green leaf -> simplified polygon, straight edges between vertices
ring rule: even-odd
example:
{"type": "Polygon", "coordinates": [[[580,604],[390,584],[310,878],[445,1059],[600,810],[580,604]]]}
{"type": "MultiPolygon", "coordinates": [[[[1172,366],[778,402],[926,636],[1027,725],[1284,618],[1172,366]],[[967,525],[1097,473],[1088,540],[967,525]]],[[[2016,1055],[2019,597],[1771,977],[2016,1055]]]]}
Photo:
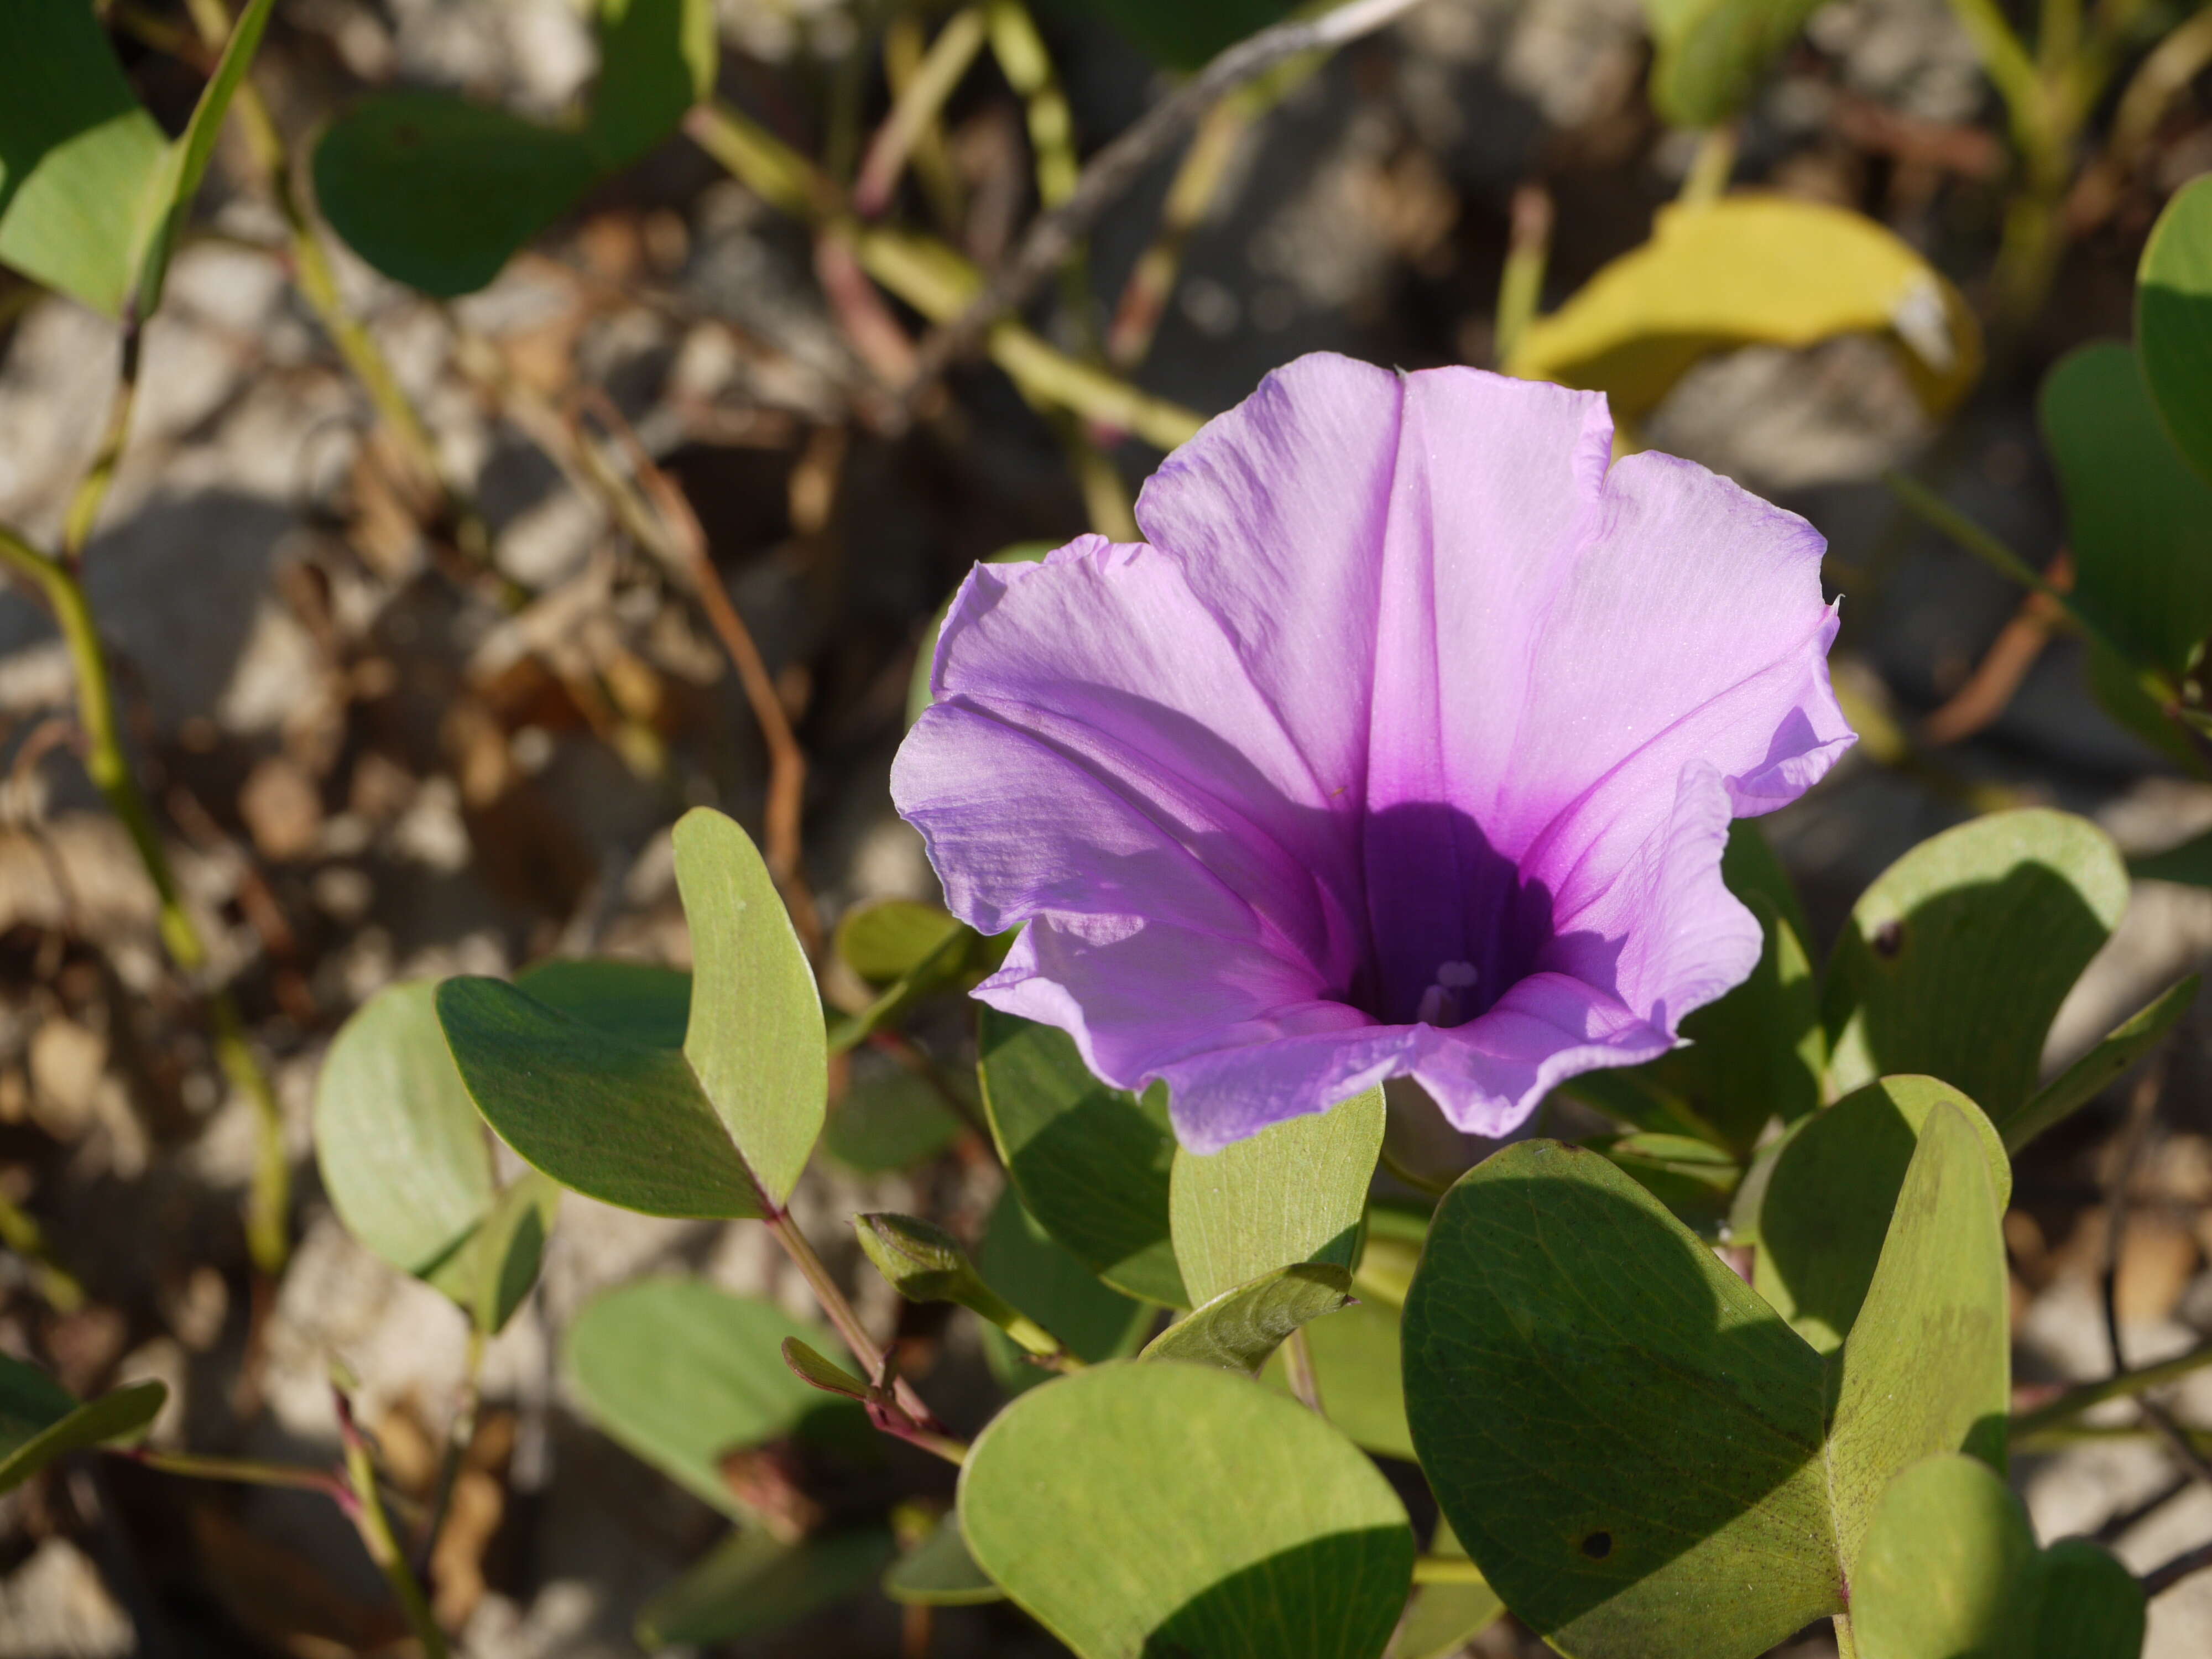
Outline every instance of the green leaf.
{"type": "Polygon", "coordinates": [[[2212,179],[2201,176],[2176,192],[2160,214],[2140,260],[2136,301],[2136,330],[2143,371],[2159,415],[2179,451],[2206,481],[2212,483],[2212,179]]]}
{"type": "Polygon", "coordinates": [[[2130,1573],[2106,1552],[2085,1540],[2069,1538],[2038,1553],[2025,1512],[2002,1480],[1978,1459],[1956,1454],[1932,1456],[1899,1475],[1877,1505],[1855,1581],[1851,1624],[1858,1659],[2139,1659],[2147,1621],[2142,1589],[2130,1573]]]}
{"type": "Polygon", "coordinates": [[[1598,1154],[1539,1139],[1505,1147],[1462,1178],[1439,1205],[1404,1314],[1405,1392],[1413,1439],[1445,1515],[1489,1582],[1522,1620],[1576,1659],[1749,1659],[1844,1604],[1823,1469],[1825,1385],[1821,1360],[1784,1321],[1637,1183],[1598,1154]]]}
{"type": "Polygon", "coordinates": [[[428,1275],[428,1281],[470,1313],[473,1325],[486,1336],[497,1334],[513,1317],[537,1281],[545,1245],[557,1216],[562,1188],[547,1177],[532,1170],[501,1192],[485,1220],[456,1253],[428,1275]]]}
{"type": "Polygon", "coordinates": [[[514,984],[537,1000],[580,1021],[654,1048],[681,1049],[689,1021],[691,976],[686,971],[606,958],[558,958],[542,961],[515,974],[514,984]]]}
{"type": "Polygon", "coordinates": [[[828,1031],[830,1052],[845,1053],[879,1030],[896,1028],[916,1003],[933,993],[961,980],[983,941],[963,924],[955,923],[953,928],[940,933],[937,947],[860,1012],[840,1019],[828,1031]]]}
{"type": "MultiPolygon", "coordinates": [[[[1504,1612],[1504,1602],[1486,1583],[1418,1585],[1392,1652],[1392,1659],[1449,1659],[1504,1612]]],[[[1439,1516],[1430,1549],[1431,1555],[1464,1560],[1465,1553],[1447,1521],[1439,1516]]]]}
{"type": "Polygon", "coordinates": [[[0,1494],[11,1490],[65,1453],[137,1436],[150,1425],[168,1397],[166,1386],[157,1380],[127,1385],[82,1405],[60,1384],[34,1367],[0,1353],[0,1494]]]}
{"type": "Polygon", "coordinates": [[[2161,853],[2129,860],[2130,873],[2137,879],[2150,879],[2212,888],[2212,830],[2161,853]]]}
{"type": "Polygon", "coordinates": [[[1883,1496],[1874,1514],[1854,1586],[1851,1626],[1859,1659],[2014,1659],[2034,1650],[2036,1607],[2020,1593],[2033,1571],[2036,1546],[2024,1514],[2002,1480],[1979,1461],[1960,1455],[1932,1457],[1902,1474],[1883,1496]]]}
{"type": "Polygon", "coordinates": [[[8,51],[0,61],[0,261],[112,318],[119,314],[136,283],[141,204],[147,200],[170,149],[159,126],[137,100],[90,4],[34,1],[9,7],[8,51]]]}
{"type": "Polygon", "coordinates": [[[1170,1230],[1170,1188],[1176,1147],[1168,1121],[1164,1091],[1156,1088],[1140,1097],[1100,1083],[1085,1067],[1072,1038],[1053,1029],[984,1008],[979,1020],[979,1073],[986,1109],[1000,1155],[1027,1212],[1091,1269],[1119,1291],[1169,1306],[1189,1306],[1170,1230]]]}
{"type": "Polygon", "coordinates": [[[1195,1303],[1202,1304],[1280,1267],[1304,1261],[1329,1261],[1349,1267],[1358,1259],[1359,1231],[1384,1129],[1385,1103],[1379,1086],[1322,1112],[1281,1121],[1207,1157],[1179,1148],[1174,1156],[1170,1188],[1171,1231],[1182,1282],[1195,1303]]]}
{"type": "Polygon", "coordinates": [[[868,1382],[843,1368],[799,1338],[787,1338],[780,1348],[786,1367],[811,1389],[866,1405],[875,1401],[876,1394],[868,1382]]]}
{"type": "Polygon", "coordinates": [[[728,1455],[823,1424],[817,1413],[850,1413],[848,1407],[823,1401],[786,1366],[781,1346],[787,1339],[823,1340],[825,1334],[758,1298],[733,1296],[697,1280],[665,1278],[642,1280],[605,1292],[588,1304],[570,1325],[563,1346],[563,1363],[577,1400],[590,1419],[617,1442],[709,1504],[742,1521],[748,1512],[720,1474],[720,1461],[728,1455]]]}
{"type": "Polygon", "coordinates": [[[1210,0],[1204,5],[1177,3],[1177,0],[1080,0],[1083,9],[1103,17],[1153,60],[1174,70],[1195,70],[1225,48],[1290,15],[1297,0],[1210,0]]]}
{"type": "Polygon", "coordinates": [[[1057,1355],[1060,1342],[986,1284],[955,1238],[933,1224],[908,1216],[877,1212],[854,1218],[855,1232],[863,1252],[900,1295],[910,1301],[949,1303],[963,1306],[1005,1332],[1032,1354],[1057,1355]]]}
{"type": "Polygon", "coordinates": [[[960,1519],[974,1559],[1012,1598],[1083,1659],[1136,1659],[1179,1654],[1192,1659],[1377,1659],[1407,1599],[1414,1546],[1402,1504],[1367,1457],[1316,1414],[1244,1380],[1205,1365],[1114,1363],[1051,1382],[1020,1397],[987,1427],[972,1449],[960,1480],[960,1519]]]}
{"type": "Polygon", "coordinates": [[[909,1169],[942,1153],[964,1133],[968,1125],[942,1098],[928,1079],[888,1056],[864,1050],[852,1056],[850,1075],[844,1093],[828,1114],[822,1139],[826,1154],[848,1169],[861,1174],[879,1174],[909,1169]]]}
{"type": "Polygon", "coordinates": [[[1732,1154],[1701,1139],[1639,1131],[1632,1134],[1598,1138],[1584,1143],[1619,1166],[1701,1236],[1715,1236],[1729,1212],[1733,1195],[1743,1170],[1732,1154]]]}
{"type": "MultiPolygon", "coordinates": [[[[1090,1363],[1130,1355],[1139,1347],[1157,1316],[1155,1306],[1123,1295],[1104,1283],[1028,1214],[1011,1185],[1001,1193],[977,1249],[977,1264],[989,1283],[1019,1310],[1059,1340],[1078,1358],[1090,1363]]],[[[986,1355],[999,1382],[1010,1393],[1020,1392],[1045,1380],[1048,1373],[1024,1359],[1018,1346],[994,1325],[985,1329],[986,1355]]]]}
{"type": "Polygon", "coordinates": [[[353,250],[383,274],[439,298],[452,298],[477,290],[495,277],[511,257],[567,211],[595,179],[598,157],[584,136],[437,91],[401,90],[370,95],[332,124],[315,148],[313,167],[317,199],[331,226],[353,250]]]}
{"type": "Polygon", "coordinates": [[[1963,1450],[2002,1469],[2010,1386],[2008,1271],[2000,1227],[2001,1191],[1990,1179],[1985,1123],[1960,1103],[1939,1100],[1926,1115],[1866,1298],[1837,1358],[1827,1466],[1838,1546],[1852,1582],[1875,1504],[1898,1474],[1931,1455],[1963,1450]]]}
{"type": "Polygon", "coordinates": [[[763,1530],[746,1529],[732,1535],[675,1583],[653,1597],[638,1613],[636,1640],[648,1650],[732,1642],[773,1633],[847,1599],[870,1585],[894,1551],[890,1534],[878,1527],[861,1527],[787,1544],[763,1530]]]}
{"type": "Polygon", "coordinates": [[[1351,1299],[1351,1274],[1345,1267],[1333,1263],[1298,1263],[1273,1270],[1249,1284],[1223,1292],[1167,1328],[1144,1350],[1142,1358],[1186,1361],[1249,1374],[1257,1371],[1278,1346],[1299,1328],[1344,1308],[1351,1299]]]}
{"type": "MultiPolygon", "coordinates": [[[[1374,1454],[1413,1462],[1416,1455],[1406,1413],[1401,1358],[1401,1316],[1398,1308],[1379,1301],[1362,1301],[1315,1321],[1305,1329],[1324,1415],[1357,1444],[1374,1454]]],[[[1262,1375],[1267,1385],[1287,1395],[1291,1387],[1280,1355],[1271,1359],[1262,1375]]]]}
{"type": "Polygon", "coordinates": [[[1996,813],[1963,823],[1915,847],[1874,882],[1856,904],[1829,968],[1824,1011],[1830,1042],[1828,1090],[1839,1096],[1884,1075],[1919,1073],[1945,1079],[1977,1102],[2002,1133],[2033,1091],[2045,1040],[2061,1001],[2117,925],[2128,897],[2127,873],[2108,836],[2083,818],[2036,808],[1996,813]]]}
{"type": "Polygon", "coordinates": [[[2181,674],[2212,627],[2212,481],[2192,471],[2168,436],[2145,380],[2148,362],[2122,343],[2105,342],[2082,346],[2059,362],[2045,378],[2038,403],[2040,422],[2062,485],[2075,574],[2072,599],[2135,667],[2181,674]]]}
{"type": "Polygon", "coordinates": [[[684,1051],[704,1091],[763,1191],[778,1206],[788,1199],[820,1133],[826,1108],[827,1066],[823,1021],[813,974],[766,866],[750,840],[733,821],[707,808],[694,808],[673,831],[676,875],[692,939],[695,990],[684,1051]]]}
{"type": "Polygon", "coordinates": [[[1999,1211],[2009,1198],[2010,1167],[1997,1133],[1959,1091],[1933,1078],[1902,1076],[1872,1083],[1800,1125],[1780,1146],[1769,1169],[1753,1235],[1759,1240],[1753,1281],[1759,1292],[1818,1352],[1836,1350],[1857,1317],[1881,1258],[1895,1209],[1930,1113],[1946,1102],[1963,1110],[1978,1135],[1999,1211]]]}
{"type": "Polygon", "coordinates": [[[713,0],[601,0],[600,35],[603,67],[586,137],[602,167],[610,170],[629,165],[655,148],[675,130],[689,110],[713,91],[720,61],[713,0]]]}
{"type": "Polygon", "coordinates": [[[854,908],[840,920],[833,939],[836,954],[860,978],[876,987],[888,986],[908,976],[926,963],[951,939],[973,932],[939,907],[902,899],[888,899],[854,908]]]}
{"type": "Polygon", "coordinates": [[[569,1188],[622,1207],[663,1216],[722,1218],[755,1218],[763,1214],[762,1194],[682,1053],[648,1045],[561,1013],[502,981],[461,976],[437,988],[436,1008],[459,1073],[482,1115],[523,1159],[569,1188]]]}
{"type": "Polygon", "coordinates": [[[1803,348],[1844,333],[1883,334],[1895,344],[1923,401],[1934,412],[1947,410],[1972,386],[1982,362],[1978,327],[1962,295],[1910,245],[1862,215],[1823,204],[1771,194],[1740,191],[1709,203],[1661,208],[1650,240],[1602,268],[1558,310],[1526,326],[1504,367],[1508,374],[1607,392],[1616,418],[1632,422],[1650,410],[1687,369],[1706,355],[1752,343],[1803,348]]]}
{"type": "Polygon", "coordinates": [[[1649,82],[1652,105],[1666,121],[1680,127],[1703,128],[1718,125],[1741,114],[1768,65],[1796,36],[1823,0],[1646,0],[1645,9],[1657,49],[1649,82]]]}
{"type": "Polygon", "coordinates": [[[883,1589],[891,1599],[902,1604],[928,1606],[971,1606],[1004,1601],[1005,1594],[975,1562],[967,1547],[956,1512],[948,1513],[921,1543],[898,1559],[884,1576],[883,1589]]]}
{"type": "Polygon", "coordinates": [[[2201,981],[2193,973],[2124,1022],[2033,1096],[2008,1125],[2007,1145],[2014,1152],[2087,1103],[2156,1046],[2193,1001],[2201,981]]]}
{"type": "Polygon", "coordinates": [[[169,147],[140,207],[140,222],[134,242],[137,314],[149,318],[158,310],[170,262],[210,164],[228,108],[257,52],[273,7],[273,0],[250,0],[232,27],[223,51],[179,138],[169,147]]]}
{"type": "Polygon", "coordinates": [[[380,1258],[410,1274],[426,1275],[455,1255],[495,1203],[490,1146],[439,1024],[434,984],[414,981],[387,986],[349,1018],[331,1045],[316,1084],[313,1133],[323,1184],[348,1232],[380,1258]]]}

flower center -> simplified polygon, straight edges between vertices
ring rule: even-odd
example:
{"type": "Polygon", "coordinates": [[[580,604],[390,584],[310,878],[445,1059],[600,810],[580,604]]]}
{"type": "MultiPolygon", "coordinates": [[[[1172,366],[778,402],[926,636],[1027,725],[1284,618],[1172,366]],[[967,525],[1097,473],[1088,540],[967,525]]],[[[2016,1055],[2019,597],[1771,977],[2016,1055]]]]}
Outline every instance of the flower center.
{"type": "Polygon", "coordinates": [[[1475,965],[1463,961],[1448,961],[1437,966],[1433,981],[1421,994],[1417,1011],[1418,1022],[1440,1028],[1457,1026],[1473,1016],[1476,1008],[1470,994],[1480,977],[1475,965]]]}

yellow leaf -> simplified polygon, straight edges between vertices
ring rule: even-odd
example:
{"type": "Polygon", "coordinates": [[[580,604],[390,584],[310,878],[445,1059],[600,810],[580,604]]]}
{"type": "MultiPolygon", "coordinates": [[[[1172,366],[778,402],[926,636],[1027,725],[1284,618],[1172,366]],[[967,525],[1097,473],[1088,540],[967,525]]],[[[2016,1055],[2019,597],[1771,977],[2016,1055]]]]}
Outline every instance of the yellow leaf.
{"type": "Polygon", "coordinates": [[[1932,414],[1948,410],[1972,384],[1983,361],[1978,325],[1958,291],[1905,241],[1863,216],[1826,204],[1774,195],[1741,192],[1705,204],[1662,208],[1650,240],[1602,268],[1558,311],[1529,323],[1504,367],[1508,374],[1607,392],[1617,418],[1632,422],[1650,410],[1695,362],[1711,352],[1760,343],[1801,349],[1848,332],[1884,334],[1897,347],[1917,395],[1932,414]]]}

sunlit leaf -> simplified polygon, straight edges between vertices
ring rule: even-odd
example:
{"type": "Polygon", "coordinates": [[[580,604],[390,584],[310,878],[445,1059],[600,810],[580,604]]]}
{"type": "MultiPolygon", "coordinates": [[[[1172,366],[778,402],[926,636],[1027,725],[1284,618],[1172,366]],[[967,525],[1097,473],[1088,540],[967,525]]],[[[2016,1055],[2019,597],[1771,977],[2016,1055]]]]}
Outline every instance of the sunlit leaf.
{"type": "Polygon", "coordinates": [[[1299,1263],[1275,1269],[1246,1285],[1224,1291],[1167,1328],[1144,1350],[1143,1358],[1180,1360],[1249,1374],[1255,1372],[1282,1342],[1304,1325],[1343,1309],[1351,1298],[1351,1273],[1334,1263],[1299,1263]]]}
{"type": "Polygon", "coordinates": [[[1980,367],[1980,336],[1971,310],[1950,283],[1906,243],[1875,222],[1843,209],[1799,198],[1739,192],[1711,203],[1662,208],[1650,240],[1601,269],[1559,310],[1529,323],[1504,367],[1510,374],[1607,392],[1616,417],[1632,422],[1653,408],[1693,362],[1714,352],[1753,343],[1804,348],[1838,335],[1872,332],[1895,342],[1923,401],[1935,412],[1950,408],[1973,382],[1980,367]]]}
{"type": "Polygon", "coordinates": [[[1414,1548],[1402,1504],[1369,1460],[1325,1421],[1296,1403],[1212,1366],[1118,1362],[1051,1382],[1022,1396],[990,1424],[972,1448],[960,1481],[960,1516],[970,1553],[989,1577],[1082,1659],[1133,1659],[1180,1653],[1188,1659],[1247,1659],[1296,1653],[1302,1659],[1378,1659],[1405,1605],[1414,1548]]]}

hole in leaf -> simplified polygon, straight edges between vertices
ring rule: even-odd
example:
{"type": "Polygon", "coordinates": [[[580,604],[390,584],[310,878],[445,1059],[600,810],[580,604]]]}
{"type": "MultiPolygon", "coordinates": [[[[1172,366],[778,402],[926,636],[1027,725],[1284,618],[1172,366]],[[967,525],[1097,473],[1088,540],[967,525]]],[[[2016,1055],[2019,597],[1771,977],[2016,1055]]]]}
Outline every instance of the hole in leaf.
{"type": "Polygon", "coordinates": [[[1904,943],[1904,931],[1900,921],[1892,920],[1881,924],[1875,932],[1871,942],[1874,951],[1881,957],[1892,960],[1900,952],[1904,943]]]}
{"type": "Polygon", "coordinates": [[[1583,1554],[1592,1559],[1603,1559],[1612,1553],[1613,1540],[1609,1531],[1601,1529],[1591,1532],[1582,1540],[1580,1547],[1583,1554]]]}

